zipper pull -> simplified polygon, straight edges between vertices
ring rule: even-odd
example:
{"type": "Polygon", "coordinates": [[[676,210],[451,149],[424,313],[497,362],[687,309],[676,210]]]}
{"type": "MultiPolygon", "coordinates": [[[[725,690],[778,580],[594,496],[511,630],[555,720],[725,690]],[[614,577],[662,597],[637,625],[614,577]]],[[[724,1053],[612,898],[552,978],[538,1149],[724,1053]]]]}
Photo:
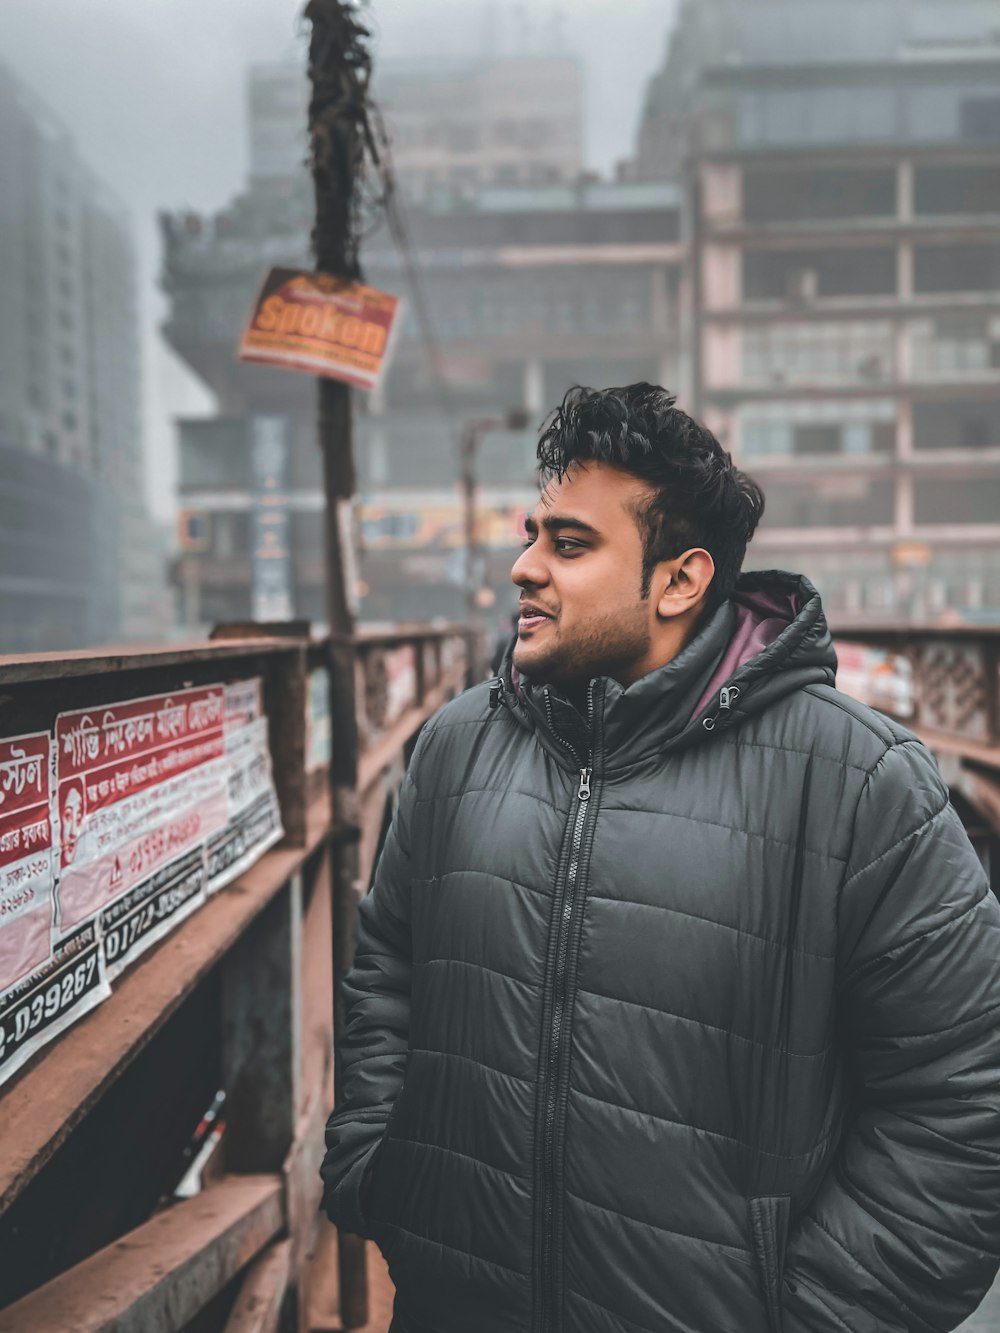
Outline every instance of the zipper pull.
{"type": "Polygon", "coordinates": [[[491,710],[495,710],[503,701],[503,683],[501,678],[497,677],[491,683],[489,695],[489,706],[491,710]]]}
{"type": "Polygon", "coordinates": [[[589,800],[591,793],[591,789],[590,784],[593,768],[587,767],[581,770],[580,777],[580,782],[578,792],[578,800],[585,801],[589,800]]]}

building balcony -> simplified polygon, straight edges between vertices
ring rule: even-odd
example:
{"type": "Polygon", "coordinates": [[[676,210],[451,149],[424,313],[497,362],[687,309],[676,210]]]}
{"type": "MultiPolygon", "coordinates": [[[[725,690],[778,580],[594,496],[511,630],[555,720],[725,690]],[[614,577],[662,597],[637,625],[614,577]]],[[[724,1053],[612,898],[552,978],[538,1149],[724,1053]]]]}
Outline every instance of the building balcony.
{"type": "Polygon", "coordinates": [[[784,240],[839,243],[844,237],[884,241],[948,241],[956,239],[994,241],[1000,224],[1000,213],[967,213],[874,217],[859,216],[833,219],[775,219],[752,221],[739,214],[733,213],[703,217],[701,223],[704,238],[735,243],[764,241],[770,244],[784,240]]]}
{"type": "Polygon", "coordinates": [[[881,379],[855,378],[796,380],[782,378],[705,385],[702,391],[706,400],[718,406],[729,406],[745,402],[798,401],[816,399],[851,399],[889,398],[954,399],[957,390],[973,398],[992,398],[1000,385],[1000,368],[974,373],[914,373],[907,379],[892,377],[881,379]]]}
{"type": "Polygon", "coordinates": [[[996,523],[942,524],[921,524],[904,530],[892,525],[868,526],[848,523],[826,526],[775,526],[760,529],[754,536],[752,549],[757,557],[764,551],[776,554],[785,551],[816,551],[872,549],[891,549],[901,542],[969,549],[984,547],[1000,550],[1000,518],[996,523]]]}
{"type": "Polygon", "coordinates": [[[793,454],[740,453],[740,463],[754,473],[797,477],[828,474],[931,473],[939,471],[951,475],[972,477],[981,474],[992,479],[1000,475],[1000,446],[992,448],[976,449],[943,448],[932,450],[922,450],[904,455],[897,452],[793,454]]]}

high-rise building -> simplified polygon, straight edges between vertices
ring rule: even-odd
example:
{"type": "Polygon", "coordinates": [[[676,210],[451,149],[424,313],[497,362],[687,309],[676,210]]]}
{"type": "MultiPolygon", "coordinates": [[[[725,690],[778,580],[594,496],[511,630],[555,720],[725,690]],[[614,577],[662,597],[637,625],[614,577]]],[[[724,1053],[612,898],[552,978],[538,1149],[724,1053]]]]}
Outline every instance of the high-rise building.
{"type": "Polygon", "coordinates": [[[0,304],[0,446],[7,460],[0,474],[0,502],[9,513],[0,526],[0,649],[9,651],[71,648],[124,637],[156,637],[164,628],[154,614],[165,576],[151,545],[145,508],[139,401],[138,325],[134,256],[128,223],[119,204],[86,168],[69,133],[10,72],[0,65],[0,268],[4,275],[4,296],[0,304]]]}
{"type": "MultiPolygon", "coordinates": [[[[421,285],[447,375],[446,394],[435,374],[409,286],[407,266],[384,229],[370,236],[363,253],[367,280],[405,298],[406,310],[391,369],[377,392],[359,400],[356,418],[362,613],[367,619],[454,618],[462,613],[463,531],[457,486],[457,439],[464,421],[527,407],[533,425],[576,382],[609,383],[648,378],[678,384],[682,374],[680,194],[673,184],[603,184],[579,179],[579,107],[574,67],[553,60],[554,77],[520,107],[536,127],[504,152],[491,153],[485,129],[476,149],[437,130],[412,146],[424,150],[434,137],[439,157],[408,156],[406,131],[423,103],[413,85],[383,84],[397,167],[407,180],[409,234],[419,258],[421,285]]],[[[323,619],[322,503],[313,382],[300,374],[235,362],[234,348],[263,271],[270,262],[309,267],[310,187],[299,166],[292,101],[304,112],[300,70],[287,73],[296,92],[285,98],[270,69],[251,77],[251,178],[246,192],[216,218],[165,217],[165,285],[172,306],[166,333],[176,350],[217,393],[220,416],[180,425],[182,551],[176,567],[184,618],[190,624],[252,614],[253,446],[255,419],[284,419],[283,489],[287,499],[291,592],[295,614],[323,619]]],[[[496,619],[504,618],[518,517],[533,501],[534,433],[485,440],[480,453],[482,536],[496,619]]],[[[519,115],[510,90],[525,81],[525,56],[491,65],[475,123],[492,126],[519,115]]],[[[450,67],[425,75],[428,124],[449,124],[454,111],[438,93],[456,77],[450,67]]]]}
{"type": "Polygon", "coordinates": [[[756,563],[798,565],[813,575],[840,616],[936,618],[1000,607],[1000,23],[990,0],[697,0],[688,0],[681,10],[662,71],[651,83],[640,130],[637,175],[685,181],[695,323],[695,408],[766,488],[768,511],[752,550],[756,563]]]}
{"type": "Polygon", "coordinates": [[[414,202],[472,197],[482,185],[535,186],[574,182],[582,172],[582,90],[579,66],[572,56],[535,54],[477,61],[440,61],[386,62],[376,73],[376,94],[387,117],[392,153],[401,189],[414,202]]]}

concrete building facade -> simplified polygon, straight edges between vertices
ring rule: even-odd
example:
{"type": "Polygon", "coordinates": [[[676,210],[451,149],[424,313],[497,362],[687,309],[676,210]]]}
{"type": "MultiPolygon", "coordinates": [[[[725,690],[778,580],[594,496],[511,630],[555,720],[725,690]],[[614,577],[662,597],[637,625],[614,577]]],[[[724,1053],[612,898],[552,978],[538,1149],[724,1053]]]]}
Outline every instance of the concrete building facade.
{"type": "Polygon", "coordinates": [[[120,205],[84,164],[69,133],[9,71],[0,66],[0,265],[4,274],[4,298],[0,305],[0,443],[11,463],[0,476],[0,496],[17,507],[17,524],[6,528],[0,567],[0,648],[59,649],[122,638],[157,637],[164,629],[155,612],[166,574],[151,541],[145,507],[139,400],[138,323],[134,253],[128,224],[120,205]],[[24,465],[13,465],[15,451],[27,456],[24,465]],[[62,503],[60,522],[51,516],[62,503]]]}
{"type": "Polygon", "coordinates": [[[777,0],[701,0],[683,7],[662,74],[651,85],[640,136],[638,175],[684,175],[696,334],[694,407],[765,487],[769,508],[752,552],[756,564],[800,566],[820,583],[832,611],[844,617],[944,619],[1000,607],[1000,41],[993,6],[972,2],[939,6],[912,0],[814,0],[794,7],[777,0]]]}

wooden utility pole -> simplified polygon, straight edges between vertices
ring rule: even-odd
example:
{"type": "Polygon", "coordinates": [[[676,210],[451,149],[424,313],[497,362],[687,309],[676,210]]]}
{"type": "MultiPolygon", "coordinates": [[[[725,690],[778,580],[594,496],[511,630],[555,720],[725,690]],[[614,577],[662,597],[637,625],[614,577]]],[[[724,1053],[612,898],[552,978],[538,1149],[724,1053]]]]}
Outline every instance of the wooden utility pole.
{"type": "MultiPolygon", "coordinates": [[[[354,592],[349,588],[352,498],[355,490],[350,388],[337,380],[318,379],[318,440],[322,454],[326,511],[325,532],[328,616],[331,647],[331,714],[333,741],[331,768],[336,836],[333,846],[333,920],[335,1080],[339,1083],[338,1055],[342,1037],[341,983],[353,957],[358,891],[358,737],[355,699],[354,592]]],[[[372,143],[366,106],[372,61],[367,47],[368,32],[359,21],[356,7],[345,0],[309,0],[304,13],[311,26],[309,73],[312,85],[309,125],[316,212],[312,241],[317,270],[348,280],[360,278],[357,224],[365,160],[372,143]]],[[[341,1324],[347,1330],[367,1323],[367,1292],[364,1241],[341,1232],[339,1246],[341,1324]]]]}

